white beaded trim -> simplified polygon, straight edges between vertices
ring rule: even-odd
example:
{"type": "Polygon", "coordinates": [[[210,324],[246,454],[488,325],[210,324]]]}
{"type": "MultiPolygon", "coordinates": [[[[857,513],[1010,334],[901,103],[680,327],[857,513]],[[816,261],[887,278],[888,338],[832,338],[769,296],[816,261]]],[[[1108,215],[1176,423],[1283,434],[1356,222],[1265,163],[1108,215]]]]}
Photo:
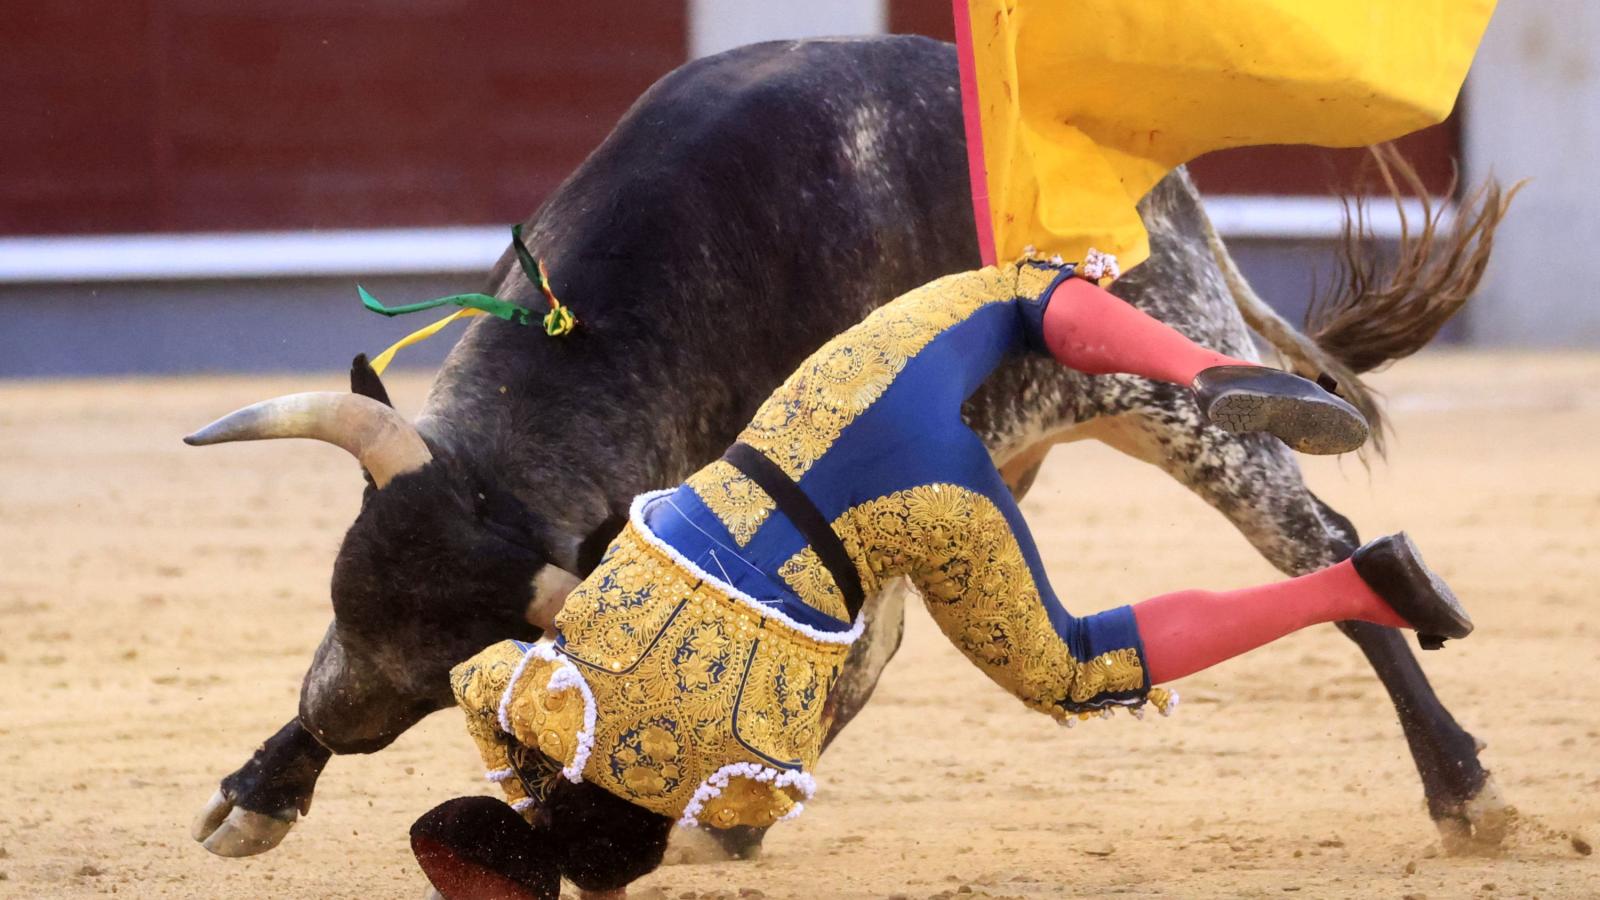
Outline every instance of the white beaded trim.
{"type": "Polygon", "coordinates": [[[597,716],[597,705],[590,688],[575,665],[551,648],[549,652],[553,661],[557,661],[558,667],[552,674],[546,689],[552,693],[575,687],[582,696],[585,704],[583,728],[575,738],[576,745],[572,762],[563,768],[562,773],[572,784],[583,781],[582,773],[593,748],[597,716]]]}
{"type": "Polygon", "coordinates": [[[1106,279],[1115,280],[1120,277],[1121,272],[1116,256],[1090,248],[1087,252],[1079,268],[1079,273],[1088,278],[1097,282],[1106,279]]]}
{"type": "Polygon", "coordinates": [[[597,718],[597,705],[590,688],[575,665],[551,645],[538,643],[530,647],[516,668],[504,691],[498,707],[498,718],[501,731],[508,735],[515,735],[509,719],[509,704],[514,691],[530,660],[535,658],[557,664],[545,689],[551,693],[574,688],[579,691],[585,705],[583,726],[575,738],[576,746],[573,761],[562,768],[562,774],[572,783],[582,782],[582,772],[592,752],[597,718]]]}
{"type": "MultiPolygon", "coordinates": [[[[817,786],[814,777],[804,771],[790,770],[783,771],[749,762],[739,762],[722,767],[702,782],[689,801],[677,823],[681,827],[699,827],[698,817],[706,802],[720,796],[733,777],[744,777],[758,782],[769,783],[779,789],[792,786],[799,790],[803,800],[809,800],[814,796],[817,786]]],[[[786,821],[799,815],[803,810],[803,802],[796,802],[792,808],[777,821],[786,821]]]]}
{"type": "Polygon", "coordinates": [[[674,493],[672,488],[637,495],[630,508],[630,521],[643,540],[667,556],[678,566],[766,618],[772,619],[820,643],[849,645],[859,638],[864,629],[864,617],[859,613],[850,630],[841,632],[824,631],[794,620],[778,609],[764,604],[697,566],[681,553],[651,532],[644,520],[644,512],[648,503],[674,493]]]}
{"type": "Polygon", "coordinates": [[[509,719],[509,703],[516,685],[520,680],[530,660],[534,658],[533,647],[530,647],[516,666],[508,683],[502,694],[497,710],[497,721],[501,732],[509,736],[514,736],[514,732],[509,719]]]}
{"type": "Polygon", "coordinates": [[[501,783],[509,780],[515,776],[515,770],[511,768],[502,769],[489,771],[485,773],[486,780],[492,783],[501,783]]]}
{"type": "Polygon", "coordinates": [[[518,813],[522,813],[534,804],[535,800],[533,797],[525,797],[510,804],[511,808],[518,813]]]}

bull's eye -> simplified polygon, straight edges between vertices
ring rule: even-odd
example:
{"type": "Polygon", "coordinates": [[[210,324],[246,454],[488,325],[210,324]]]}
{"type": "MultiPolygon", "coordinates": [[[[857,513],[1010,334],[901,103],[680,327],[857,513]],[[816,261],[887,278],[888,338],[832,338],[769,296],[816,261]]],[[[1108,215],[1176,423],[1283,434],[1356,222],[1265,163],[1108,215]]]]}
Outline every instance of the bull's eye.
{"type": "Polygon", "coordinates": [[[529,549],[534,548],[530,517],[524,506],[513,496],[490,488],[475,492],[474,512],[477,519],[487,530],[503,541],[529,549]]]}

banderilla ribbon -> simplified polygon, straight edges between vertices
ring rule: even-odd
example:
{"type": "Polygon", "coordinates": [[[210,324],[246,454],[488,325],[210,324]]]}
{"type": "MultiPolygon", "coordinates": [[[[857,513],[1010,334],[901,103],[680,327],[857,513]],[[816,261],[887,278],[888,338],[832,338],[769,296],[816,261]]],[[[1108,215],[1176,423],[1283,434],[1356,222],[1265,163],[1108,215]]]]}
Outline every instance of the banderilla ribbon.
{"type": "MultiPolygon", "coordinates": [[[[358,293],[364,306],[372,312],[391,317],[454,305],[462,308],[448,316],[406,336],[375,357],[371,363],[373,370],[381,374],[398,351],[433,336],[456,319],[486,314],[524,326],[532,325],[536,316],[535,311],[512,301],[480,293],[457,294],[422,302],[387,307],[358,283],[358,293]]],[[[539,320],[545,332],[552,337],[565,336],[576,328],[578,321],[570,309],[559,301],[551,288],[547,270],[542,261],[535,258],[523,242],[520,224],[511,226],[513,246],[522,271],[545,298],[549,309],[539,320]]]]}

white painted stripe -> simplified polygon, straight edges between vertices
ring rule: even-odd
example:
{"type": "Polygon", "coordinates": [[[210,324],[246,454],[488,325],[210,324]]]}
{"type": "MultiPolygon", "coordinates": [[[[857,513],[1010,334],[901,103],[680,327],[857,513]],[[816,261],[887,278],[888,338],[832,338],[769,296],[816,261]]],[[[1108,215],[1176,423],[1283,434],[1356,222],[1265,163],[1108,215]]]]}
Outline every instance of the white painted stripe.
{"type": "Polygon", "coordinates": [[[691,57],[698,58],[760,41],[877,34],[885,32],[887,22],[887,0],[809,0],[799,3],[789,0],[689,0],[689,47],[691,57]]]}
{"type": "Polygon", "coordinates": [[[320,276],[374,277],[384,275],[451,273],[485,274],[509,244],[508,227],[463,226],[428,228],[191,234],[154,234],[0,238],[0,283],[84,282],[277,278],[320,276]]]}
{"type": "MultiPolygon", "coordinates": [[[[0,238],[0,284],[280,278],[328,276],[369,277],[424,274],[486,273],[509,244],[508,229],[501,226],[455,226],[434,228],[0,238]]],[[[1339,236],[1343,209],[1335,198],[1224,195],[1205,198],[1206,207],[1220,233],[1228,239],[1323,240],[1339,236]]],[[[1386,197],[1369,201],[1370,226],[1379,238],[1393,239],[1399,235],[1399,216],[1386,197]]],[[[1421,203],[1407,200],[1406,208],[1413,225],[1421,221],[1421,203]]]]}
{"type": "MultiPolygon", "coordinates": [[[[1332,197],[1290,196],[1215,195],[1204,198],[1206,209],[1218,232],[1227,239],[1304,240],[1325,240],[1337,238],[1341,233],[1344,209],[1340,201],[1332,197]]],[[[1366,203],[1369,228],[1377,238],[1395,240],[1400,235],[1400,217],[1392,200],[1387,197],[1371,197],[1366,203]]],[[[1423,220],[1421,202],[1406,199],[1403,208],[1414,231],[1423,220]]]]}

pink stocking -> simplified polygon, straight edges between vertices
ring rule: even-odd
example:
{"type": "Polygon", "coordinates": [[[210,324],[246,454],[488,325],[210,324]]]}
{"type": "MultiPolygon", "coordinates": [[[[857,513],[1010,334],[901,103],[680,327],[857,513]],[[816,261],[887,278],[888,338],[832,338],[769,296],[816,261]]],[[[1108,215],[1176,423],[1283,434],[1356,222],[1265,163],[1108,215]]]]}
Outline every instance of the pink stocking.
{"type": "Polygon", "coordinates": [[[1360,577],[1349,560],[1288,581],[1224,592],[1183,591],[1145,600],[1132,608],[1144,647],[1147,669],[1152,685],[1178,679],[1268,643],[1310,625],[1353,619],[1394,627],[1410,627],[1360,577]]]}
{"type": "Polygon", "coordinates": [[[1223,365],[1259,365],[1201,348],[1177,331],[1084,279],[1074,278],[1063,282],[1053,291],[1044,316],[1043,331],[1046,344],[1059,362],[1073,369],[1090,374],[1131,374],[1188,387],[1202,369],[1223,365]]]}

